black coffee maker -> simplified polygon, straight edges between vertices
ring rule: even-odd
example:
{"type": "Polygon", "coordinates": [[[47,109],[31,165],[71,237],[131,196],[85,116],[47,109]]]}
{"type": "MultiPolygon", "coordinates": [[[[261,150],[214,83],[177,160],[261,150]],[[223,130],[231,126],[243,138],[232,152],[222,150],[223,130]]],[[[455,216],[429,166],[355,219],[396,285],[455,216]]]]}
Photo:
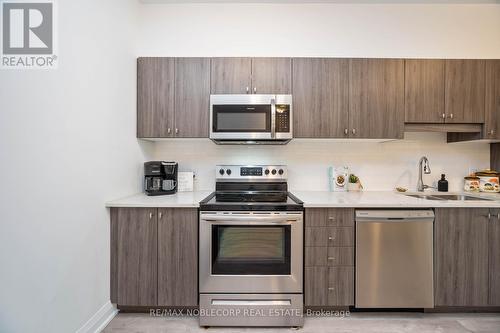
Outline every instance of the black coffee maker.
{"type": "Polygon", "coordinates": [[[156,161],[144,162],[144,192],[149,196],[173,194],[177,192],[177,183],[178,163],[174,162],[156,161]]]}

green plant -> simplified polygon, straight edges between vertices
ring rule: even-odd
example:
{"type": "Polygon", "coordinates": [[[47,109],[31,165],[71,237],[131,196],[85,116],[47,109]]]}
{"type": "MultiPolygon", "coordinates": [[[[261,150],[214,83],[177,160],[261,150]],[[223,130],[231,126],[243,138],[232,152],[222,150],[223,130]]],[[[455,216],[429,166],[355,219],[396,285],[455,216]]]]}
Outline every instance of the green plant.
{"type": "Polygon", "coordinates": [[[349,183],[353,183],[354,184],[359,182],[359,177],[355,176],[357,175],[351,174],[350,173],[349,179],[349,183]]]}

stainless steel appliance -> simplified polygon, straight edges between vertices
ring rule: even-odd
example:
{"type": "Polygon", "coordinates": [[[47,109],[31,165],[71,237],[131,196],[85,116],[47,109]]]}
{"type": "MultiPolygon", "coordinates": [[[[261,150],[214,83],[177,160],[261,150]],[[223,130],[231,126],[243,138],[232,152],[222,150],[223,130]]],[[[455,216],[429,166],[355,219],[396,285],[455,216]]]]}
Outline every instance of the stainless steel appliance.
{"type": "Polygon", "coordinates": [[[144,192],[149,196],[173,194],[177,192],[177,183],[178,165],[176,162],[154,161],[144,162],[144,192]]]}
{"type": "Polygon", "coordinates": [[[259,166],[216,166],[216,191],[200,202],[199,257],[200,326],[302,326],[303,290],[303,203],[287,191],[287,166],[259,166]]]}
{"type": "Polygon", "coordinates": [[[432,210],[356,210],[356,289],[355,304],[357,308],[434,308],[433,285],[433,230],[434,214],[432,210]]]}
{"type": "Polygon", "coordinates": [[[292,138],[293,128],[292,95],[267,95],[250,94],[246,95],[210,95],[210,137],[215,143],[220,144],[287,144],[292,138]]]}

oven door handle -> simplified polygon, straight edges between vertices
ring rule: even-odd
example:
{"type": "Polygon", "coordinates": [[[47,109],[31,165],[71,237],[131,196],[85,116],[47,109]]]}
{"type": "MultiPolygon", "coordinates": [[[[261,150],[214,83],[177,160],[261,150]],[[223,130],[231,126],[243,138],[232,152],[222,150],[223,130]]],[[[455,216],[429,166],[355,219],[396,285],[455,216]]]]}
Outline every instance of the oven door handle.
{"type": "Polygon", "coordinates": [[[251,217],[237,216],[239,217],[231,216],[221,217],[212,218],[214,217],[206,218],[201,217],[203,221],[212,222],[225,223],[223,222],[230,223],[237,223],[241,222],[246,223],[262,223],[285,224],[289,224],[297,221],[297,219],[284,217],[279,218],[273,217],[251,217]]]}

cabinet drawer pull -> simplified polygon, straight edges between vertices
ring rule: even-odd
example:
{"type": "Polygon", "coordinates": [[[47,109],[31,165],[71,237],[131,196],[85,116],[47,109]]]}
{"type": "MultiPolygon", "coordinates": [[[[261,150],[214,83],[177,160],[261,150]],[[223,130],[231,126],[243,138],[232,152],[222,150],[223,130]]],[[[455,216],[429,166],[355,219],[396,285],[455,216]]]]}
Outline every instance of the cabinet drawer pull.
{"type": "Polygon", "coordinates": [[[500,220],[500,213],[497,213],[497,220],[500,220]]]}
{"type": "Polygon", "coordinates": [[[444,119],[446,119],[446,115],[444,112],[442,115],[443,120],[444,119]]]}
{"type": "Polygon", "coordinates": [[[328,257],[328,260],[335,260],[335,257],[328,257]]]}
{"type": "Polygon", "coordinates": [[[158,214],[158,218],[161,219],[162,219],[162,212],[159,212],[158,214]]]}
{"type": "Polygon", "coordinates": [[[330,216],[329,215],[328,220],[335,220],[335,217],[334,216],[330,216]]]}
{"type": "Polygon", "coordinates": [[[331,292],[335,290],[335,288],[331,287],[329,287],[328,290],[329,291],[331,292]]]}
{"type": "Polygon", "coordinates": [[[450,115],[450,119],[453,119],[454,116],[452,112],[450,115]]]}
{"type": "Polygon", "coordinates": [[[176,128],[175,131],[176,134],[180,133],[179,132],[178,128],[176,128]]]}
{"type": "Polygon", "coordinates": [[[355,135],[356,135],[356,130],[354,127],[352,130],[352,134],[355,135]]]}
{"type": "Polygon", "coordinates": [[[168,134],[171,134],[171,128],[168,128],[167,131],[168,134]]]}
{"type": "Polygon", "coordinates": [[[257,89],[258,88],[254,87],[253,92],[256,93],[257,93],[257,89]]]}
{"type": "Polygon", "coordinates": [[[335,238],[335,236],[330,236],[329,235],[328,240],[334,240],[335,238]]]}
{"type": "Polygon", "coordinates": [[[344,133],[347,137],[348,133],[348,128],[345,128],[344,131],[344,133]]]}
{"type": "Polygon", "coordinates": [[[153,214],[151,211],[149,214],[149,219],[151,220],[153,218],[153,214]]]}
{"type": "Polygon", "coordinates": [[[246,88],[246,93],[249,93],[250,90],[248,86],[246,88]]]}

